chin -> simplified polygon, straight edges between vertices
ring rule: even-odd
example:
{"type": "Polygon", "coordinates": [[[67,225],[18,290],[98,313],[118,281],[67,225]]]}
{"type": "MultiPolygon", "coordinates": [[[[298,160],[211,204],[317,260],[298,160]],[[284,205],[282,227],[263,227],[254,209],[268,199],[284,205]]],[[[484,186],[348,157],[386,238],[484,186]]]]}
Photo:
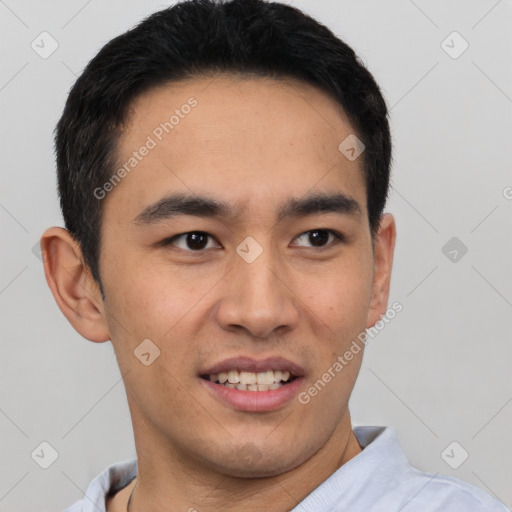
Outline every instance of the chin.
{"type": "Polygon", "coordinates": [[[269,478],[277,476],[287,472],[298,466],[303,461],[299,460],[297,462],[289,461],[284,461],[275,457],[265,457],[265,460],[261,460],[254,462],[237,461],[229,465],[224,464],[220,465],[216,464],[217,471],[227,476],[244,479],[265,478],[269,478]]]}
{"type": "Polygon", "coordinates": [[[308,451],[307,448],[301,448],[296,442],[289,446],[285,443],[280,444],[278,450],[276,445],[263,442],[258,445],[248,442],[237,447],[229,446],[219,447],[219,451],[211,455],[208,464],[217,472],[232,477],[245,478],[265,478],[274,477],[292,470],[301,464],[313,454],[315,450],[308,451]]]}

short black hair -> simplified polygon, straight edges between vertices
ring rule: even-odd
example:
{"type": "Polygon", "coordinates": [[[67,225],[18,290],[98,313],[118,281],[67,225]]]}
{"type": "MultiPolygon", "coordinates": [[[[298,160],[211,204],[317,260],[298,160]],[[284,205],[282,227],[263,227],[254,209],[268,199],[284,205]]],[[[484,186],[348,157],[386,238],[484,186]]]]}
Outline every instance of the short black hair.
{"type": "Polygon", "coordinates": [[[294,78],[315,86],[328,93],[344,110],[355,132],[364,145],[363,164],[370,229],[373,236],[377,232],[388,194],[391,157],[391,141],[386,104],[375,80],[350,47],[332,33],[329,29],[298,9],[281,3],[261,0],[186,0],[153,14],[132,29],[108,42],[89,63],[70,91],[64,110],[55,130],[55,145],[60,202],[66,228],[80,245],[84,259],[93,277],[101,286],[99,264],[102,203],[93,192],[109,180],[117,167],[117,146],[131,104],[140,95],[166,83],[196,78],[220,72],[281,79],[294,78]]]}

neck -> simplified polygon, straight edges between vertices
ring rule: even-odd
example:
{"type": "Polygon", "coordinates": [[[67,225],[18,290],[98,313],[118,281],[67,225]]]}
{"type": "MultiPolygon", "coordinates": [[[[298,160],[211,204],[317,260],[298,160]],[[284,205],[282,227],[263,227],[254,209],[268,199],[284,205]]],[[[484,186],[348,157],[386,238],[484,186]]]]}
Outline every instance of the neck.
{"type": "Polygon", "coordinates": [[[268,512],[284,512],[292,509],[341,466],[357,455],[362,450],[352,430],[348,410],[345,418],[340,422],[326,443],[312,456],[294,468],[276,476],[260,478],[241,478],[215,472],[212,468],[205,468],[187,461],[186,454],[181,454],[172,449],[164,451],[158,437],[137,430],[139,426],[134,421],[134,432],[137,446],[138,460],[138,476],[130,496],[130,505],[127,512],[139,512],[143,510],[158,510],[162,512],[173,512],[181,510],[208,512],[234,512],[242,509],[246,512],[254,512],[264,510],[268,512]]]}

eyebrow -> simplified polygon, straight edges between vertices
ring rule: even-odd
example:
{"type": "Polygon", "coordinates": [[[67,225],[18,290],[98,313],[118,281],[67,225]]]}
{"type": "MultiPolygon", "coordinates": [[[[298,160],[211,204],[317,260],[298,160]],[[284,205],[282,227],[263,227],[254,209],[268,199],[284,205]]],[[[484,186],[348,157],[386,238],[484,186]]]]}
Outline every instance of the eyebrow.
{"type": "MultiPolygon", "coordinates": [[[[140,225],[150,225],[184,215],[210,218],[215,217],[222,217],[226,218],[235,216],[232,206],[228,203],[204,196],[180,194],[174,194],[165,197],[147,207],[135,217],[134,222],[140,225]]],[[[351,216],[360,216],[362,212],[360,205],[355,199],[345,194],[339,193],[332,194],[319,193],[296,199],[288,199],[278,210],[277,220],[282,220],[288,217],[296,217],[332,213],[351,216]]]]}

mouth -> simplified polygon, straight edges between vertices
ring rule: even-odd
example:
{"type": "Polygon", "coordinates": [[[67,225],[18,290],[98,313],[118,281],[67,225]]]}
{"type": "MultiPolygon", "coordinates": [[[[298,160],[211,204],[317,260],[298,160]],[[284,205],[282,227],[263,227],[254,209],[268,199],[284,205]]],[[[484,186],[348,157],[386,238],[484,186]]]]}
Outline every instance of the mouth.
{"type": "Polygon", "coordinates": [[[275,390],[294,381],[297,377],[287,370],[269,370],[262,372],[255,372],[241,371],[237,369],[231,369],[226,372],[222,372],[217,374],[202,374],[201,378],[228,388],[243,391],[258,392],[275,390]]]}
{"type": "Polygon", "coordinates": [[[256,360],[249,357],[239,357],[226,360],[200,372],[199,376],[204,383],[207,390],[223,403],[238,410],[257,412],[271,411],[279,408],[290,402],[298,392],[302,384],[305,372],[301,366],[288,360],[279,357],[267,358],[263,360],[256,360]]]}

